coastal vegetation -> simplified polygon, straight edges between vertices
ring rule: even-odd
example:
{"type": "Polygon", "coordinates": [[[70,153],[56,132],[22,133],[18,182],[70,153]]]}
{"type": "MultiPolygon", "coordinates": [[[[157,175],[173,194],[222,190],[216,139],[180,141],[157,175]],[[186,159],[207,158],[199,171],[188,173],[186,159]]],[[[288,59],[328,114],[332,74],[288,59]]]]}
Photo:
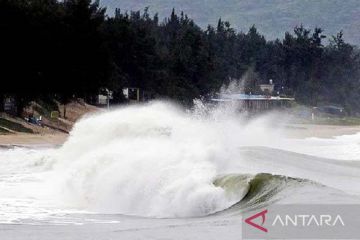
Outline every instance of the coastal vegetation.
{"type": "Polygon", "coordinates": [[[21,124],[16,122],[14,122],[10,120],[2,118],[0,118],[0,133],[7,133],[11,131],[18,132],[28,133],[32,133],[34,132],[30,129],[25,127],[21,124]]]}
{"type": "Polygon", "coordinates": [[[322,28],[308,29],[300,25],[284,34],[284,38],[269,41],[253,26],[246,32],[237,32],[229,23],[220,19],[216,25],[201,28],[183,12],[177,13],[174,9],[168,18],[162,20],[156,15],[150,15],[148,10],[132,12],[123,12],[118,8],[112,16],[106,16],[106,10],[100,6],[98,1],[84,0],[0,0],[0,50],[1,65],[0,112],[4,110],[4,102],[7,97],[15,98],[17,106],[17,115],[21,115],[23,108],[33,101],[68,103],[73,99],[82,98],[90,103],[102,89],[107,88],[113,91],[113,102],[118,103],[124,100],[122,88],[133,87],[144,89],[156,98],[167,98],[189,106],[193,99],[210,96],[219,91],[220,87],[247,75],[244,91],[248,93],[259,93],[258,85],[273,79],[278,94],[295,97],[298,103],[309,106],[324,104],[342,106],[348,115],[356,115],[360,113],[360,53],[358,48],[346,42],[340,28],[337,36],[325,36],[322,28]]]}

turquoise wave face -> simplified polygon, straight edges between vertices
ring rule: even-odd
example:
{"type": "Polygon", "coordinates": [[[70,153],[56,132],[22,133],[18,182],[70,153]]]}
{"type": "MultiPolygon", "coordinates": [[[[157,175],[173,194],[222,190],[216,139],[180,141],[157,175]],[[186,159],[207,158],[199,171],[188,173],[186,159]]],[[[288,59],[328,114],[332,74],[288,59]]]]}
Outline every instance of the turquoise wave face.
{"type": "Polygon", "coordinates": [[[223,188],[227,194],[241,196],[241,200],[229,208],[223,211],[223,213],[232,213],[239,214],[242,212],[264,207],[280,200],[284,197],[284,192],[294,190],[308,185],[321,187],[321,185],[305,179],[295,178],[279,175],[274,175],[267,173],[260,173],[255,175],[245,174],[229,174],[220,176],[214,181],[214,185],[223,188]]]}

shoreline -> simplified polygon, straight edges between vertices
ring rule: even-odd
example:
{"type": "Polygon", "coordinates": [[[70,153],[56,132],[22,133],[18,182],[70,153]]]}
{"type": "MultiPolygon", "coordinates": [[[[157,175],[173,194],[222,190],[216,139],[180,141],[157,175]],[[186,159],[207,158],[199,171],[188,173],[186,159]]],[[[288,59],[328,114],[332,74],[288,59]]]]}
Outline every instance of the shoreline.
{"type": "Polygon", "coordinates": [[[18,133],[14,133],[16,134],[12,134],[0,135],[0,147],[26,146],[35,146],[33,145],[39,146],[43,145],[44,146],[62,145],[67,139],[69,135],[64,133],[44,134],[34,134],[18,133]]]}
{"type": "Polygon", "coordinates": [[[360,133],[360,125],[356,126],[342,125],[333,125],[311,124],[287,124],[284,129],[285,135],[290,138],[297,138],[301,139],[314,137],[315,138],[333,138],[339,136],[348,135],[352,135],[360,133]]]}
{"type": "MultiPolygon", "coordinates": [[[[283,132],[286,137],[290,138],[301,139],[314,137],[319,138],[333,138],[337,136],[347,135],[351,135],[355,134],[360,133],[360,126],[351,126],[329,125],[301,124],[288,124],[283,127],[283,132]]],[[[37,134],[20,133],[0,135],[0,147],[6,148],[16,146],[48,146],[61,145],[66,142],[66,141],[69,136],[69,134],[58,132],[55,133],[37,134]]]]}

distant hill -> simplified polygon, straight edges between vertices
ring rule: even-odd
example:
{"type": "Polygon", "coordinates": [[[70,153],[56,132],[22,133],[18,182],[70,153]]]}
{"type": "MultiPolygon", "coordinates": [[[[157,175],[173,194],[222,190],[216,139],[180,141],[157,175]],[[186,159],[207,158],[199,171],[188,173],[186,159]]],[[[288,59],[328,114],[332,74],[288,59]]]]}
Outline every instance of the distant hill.
{"type": "Polygon", "coordinates": [[[215,25],[219,18],[229,21],[236,30],[247,31],[250,26],[254,24],[268,39],[282,38],[285,31],[291,31],[297,25],[303,24],[305,26],[311,28],[318,26],[325,30],[325,34],[329,36],[334,35],[343,29],[345,38],[349,43],[360,45],[360,0],[101,0],[101,4],[107,7],[109,16],[114,13],[115,8],[119,8],[125,11],[134,10],[142,10],[148,6],[151,13],[159,13],[161,18],[169,16],[173,7],[178,11],[183,11],[199,25],[204,28],[209,24],[215,25]]]}

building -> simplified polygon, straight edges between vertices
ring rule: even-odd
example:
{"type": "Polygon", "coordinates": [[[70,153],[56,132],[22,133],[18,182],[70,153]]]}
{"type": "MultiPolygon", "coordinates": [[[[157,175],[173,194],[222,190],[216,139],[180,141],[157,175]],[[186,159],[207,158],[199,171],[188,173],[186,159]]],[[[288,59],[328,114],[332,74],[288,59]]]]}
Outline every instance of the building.
{"type": "Polygon", "coordinates": [[[124,88],[123,90],[123,94],[126,100],[131,101],[139,102],[141,97],[140,92],[140,88],[124,88]]]}
{"type": "Polygon", "coordinates": [[[101,107],[105,107],[105,106],[109,107],[110,103],[110,99],[111,101],[113,98],[113,92],[108,89],[104,88],[106,89],[101,89],[100,94],[99,93],[96,97],[96,105],[101,107]]]}
{"type": "Polygon", "coordinates": [[[3,105],[4,104],[3,108],[5,112],[12,114],[16,113],[17,108],[15,99],[12,97],[5,97],[4,101],[3,105]]]}
{"type": "Polygon", "coordinates": [[[270,95],[274,92],[274,88],[275,86],[272,79],[270,79],[268,84],[260,84],[259,86],[262,92],[266,93],[266,94],[270,95]]]}
{"type": "Polygon", "coordinates": [[[221,94],[217,97],[211,99],[212,102],[219,103],[238,103],[241,111],[255,112],[259,112],[277,109],[287,108],[291,106],[291,102],[295,101],[295,98],[287,98],[276,96],[255,95],[241,94],[221,94]]]}
{"type": "Polygon", "coordinates": [[[126,100],[130,102],[141,102],[150,100],[154,98],[152,94],[149,92],[139,88],[124,88],[123,90],[123,94],[126,100]]]}

